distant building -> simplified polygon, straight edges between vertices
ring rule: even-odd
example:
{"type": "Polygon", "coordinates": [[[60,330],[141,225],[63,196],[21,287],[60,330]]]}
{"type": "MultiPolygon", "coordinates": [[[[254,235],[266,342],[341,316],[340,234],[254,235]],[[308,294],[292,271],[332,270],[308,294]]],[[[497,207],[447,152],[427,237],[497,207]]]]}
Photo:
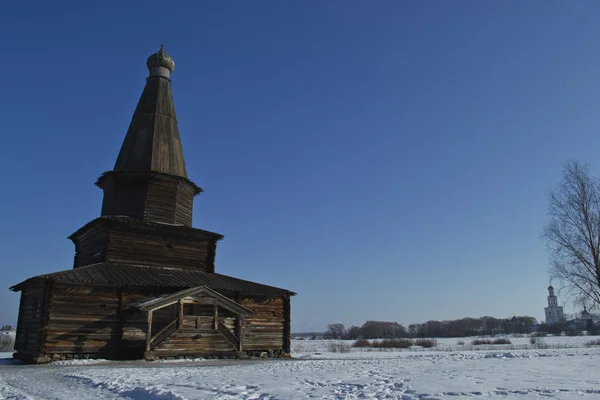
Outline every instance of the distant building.
{"type": "Polygon", "coordinates": [[[586,321],[591,319],[591,315],[590,314],[587,310],[586,306],[584,306],[584,309],[580,316],[580,319],[586,320],[586,321]]]}
{"type": "Polygon", "coordinates": [[[548,300],[548,307],[545,307],[545,311],[546,323],[550,325],[562,322],[565,322],[564,312],[562,306],[558,306],[557,297],[555,296],[553,287],[550,285],[548,288],[549,293],[548,300]]]}
{"type": "Polygon", "coordinates": [[[573,319],[569,321],[569,325],[571,329],[586,330],[590,331],[594,329],[595,325],[594,316],[590,314],[587,310],[586,306],[585,306],[579,317],[573,319]]]}

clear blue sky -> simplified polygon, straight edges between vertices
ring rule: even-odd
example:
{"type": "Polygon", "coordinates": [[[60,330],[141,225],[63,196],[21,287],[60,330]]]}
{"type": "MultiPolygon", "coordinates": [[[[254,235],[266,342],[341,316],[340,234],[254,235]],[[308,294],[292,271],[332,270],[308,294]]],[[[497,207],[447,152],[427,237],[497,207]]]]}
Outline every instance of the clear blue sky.
{"type": "Polygon", "coordinates": [[[452,319],[460,317],[530,315],[542,320],[547,292],[547,252],[539,236],[547,219],[547,190],[558,183],[562,162],[573,156],[599,170],[600,124],[600,3],[593,1],[482,2],[478,1],[238,1],[202,2],[10,2],[1,6],[2,59],[0,170],[4,171],[0,211],[1,260],[0,323],[16,323],[19,295],[8,291],[8,287],[34,275],[72,268],[74,246],[66,237],[100,213],[102,192],[92,184],[102,172],[112,168],[147,75],[145,59],[163,43],[174,60],[173,89],[189,176],[206,191],[195,202],[194,226],[225,234],[217,249],[217,272],[291,289],[299,294],[292,300],[293,331],[323,330],[328,323],[362,324],[366,319],[393,320],[406,325],[431,319],[452,319]]]}

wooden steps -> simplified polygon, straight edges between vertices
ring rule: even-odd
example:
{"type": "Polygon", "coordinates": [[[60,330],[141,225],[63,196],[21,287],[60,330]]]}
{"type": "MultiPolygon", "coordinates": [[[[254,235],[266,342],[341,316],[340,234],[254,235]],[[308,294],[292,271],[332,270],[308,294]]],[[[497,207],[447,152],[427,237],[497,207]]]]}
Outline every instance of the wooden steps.
{"type": "Polygon", "coordinates": [[[152,351],[153,354],[160,357],[191,356],[234,356],[237,350],[234,345],[217,330],[213,329],[201,329],[181,328],[163,341],[152,351]]]}

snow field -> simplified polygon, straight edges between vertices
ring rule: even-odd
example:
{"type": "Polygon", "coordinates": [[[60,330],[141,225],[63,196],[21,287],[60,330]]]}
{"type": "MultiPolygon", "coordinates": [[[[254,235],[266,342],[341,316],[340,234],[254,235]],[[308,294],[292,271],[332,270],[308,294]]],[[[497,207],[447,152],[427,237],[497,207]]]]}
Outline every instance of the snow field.
{"type": "MultiPolygon", "coordinates": [[[[293,350],[301,347],[305,352],[295,354],[296,360],[267,360],[258,362],[218,361],[163,363],[135,362],[100,362],[96,365],[77,364],[75,359],[71,365],[24,366],[20,365],[0,365],[0,399],[133,399],[184,400],[191,399],[244,400],[265,399],[400,399],[406,400],[445,399],[600,399],[599,348],[582,347],[591,337],[555,338],[557,347],[548,349],[463,351],[454,349],[458,340],[470,343],[469,339],[440,339],[440,349],[388,351],[352,351],[348,353],[332,353],[327,351],[329,341],[292,341],[293,350]]],[[[528,338],[510,338],[513,345],[528,344],[528,338]]]]}
{"type": "MultiPolygon", "coordinates": [[[[599,338],[599,336],[575,336],[571,337],[563,336],[550,336],[537,338],[540,345],[531,345],[529,336],[516,337],[512,336],[503,336],[511,341],[511,344],[505,345],[471,345],[472,341],[481,338],[477,337],[453,338],[437,338],[438,345],[433,348],[425,349],[418,346],[414,346],[408,349],[364,348],[352,348],[353,340],[292,340],[292,352],[295,357],[302,357],[310,354],[319,353],[327,353],[331,352],[331,344],[344,344],[348,351],[347,353],[337,353],[337,357],[354,357],[359,353],[375,353],[433,351],[475,351],[488,350],[492,351],[501,350],[523,350],[545,348],[549,349],[570,348],[577,348],[586,347],[586,343],[599,338]],[[458,342],[465,342],[460,346],[458,342]]],[[[369,355],[372,357],[387,357],[384,355],[369,355]]]]}

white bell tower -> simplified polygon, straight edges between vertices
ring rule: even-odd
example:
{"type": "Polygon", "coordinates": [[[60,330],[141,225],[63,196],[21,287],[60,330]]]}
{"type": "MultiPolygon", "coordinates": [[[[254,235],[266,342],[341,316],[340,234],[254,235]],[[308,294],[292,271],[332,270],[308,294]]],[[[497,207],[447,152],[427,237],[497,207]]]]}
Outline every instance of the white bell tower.
{"type": "Polygon", "coordinates": [[[547,298],[548,300],[548,305],[545,309],[546,324],[551,325],[557,323],[564,322],[565,320],[562,306],[558,306],[557,298],[554,293],[554,288],[550,285],[548,288],[549,294],[547,298]]]}

